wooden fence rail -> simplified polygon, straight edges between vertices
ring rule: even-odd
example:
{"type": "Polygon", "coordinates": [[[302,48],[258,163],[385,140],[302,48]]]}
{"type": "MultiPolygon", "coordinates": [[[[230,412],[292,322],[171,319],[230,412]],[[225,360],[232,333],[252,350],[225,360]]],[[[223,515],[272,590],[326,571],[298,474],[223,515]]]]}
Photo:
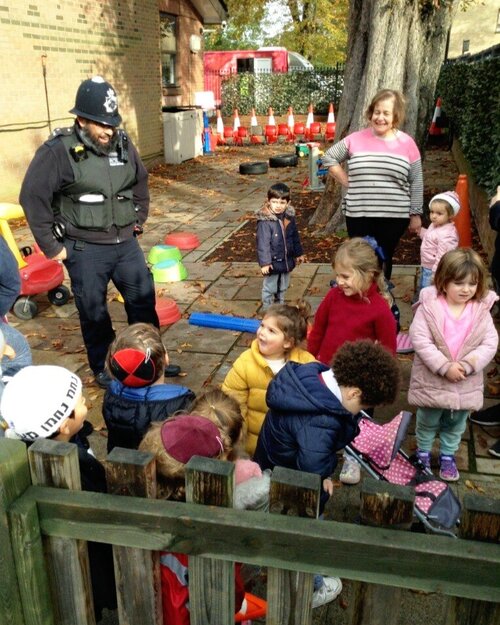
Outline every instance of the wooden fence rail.
{"type": "MultiPolygon", "coordinates": [[[[289,572],[318,573],[387,586],[438,592],[455,598],[457,615],[468,609],[468,625],[498,622],[500,595],[500,550],[497,544],[475,540],[463,540],[331,521],[323,522],[289,515],[316,516],[320,485],[319,477],[280,469],[274,473],[271,490],[271,514],[233,510],[224,506],[232,503],[233,464],[194,458],[187,469],[187,498],[211,504],[169,502],[126,495],[92,493],[65,489],[64,479],[59,480],[60,487],[34,485],[40,478],[30,478],[26,445],[17,441],[0,440],[0,539],[2,547],[0,597],[0,624],[5,625],[57,625],[63,622],[93,624],[93,615],[87,600],[82,607],[81,596],[74,598],[66,622],[51,594],[55,592],[51,561],[64,566],[65,576],[57,576],[57,593],[75,592],[77,582],[84,596],[88,596],[85,574],[87,566],[83,541],[92,540],[125,548],[115,560],[115,569],[126,566],[132,557],[147,578],[118,584],[118,593],[135,583],[152,616],[133,612],[119,595],[120,623],[161,625],[158,603],[155,551],[167,550],[197,556],[190,564],[190,588],[193,604],[190,622],[224,625],[234,622],[234,561],[271,567],[268,595],[268,624],[310,623],[311,575],[302,576],[298,589],[289,572]],[[283,616],[283,593],[289,593],[295,588],[294,609],[283,616]],[[56,555],[48,555],[47,544],[57,544],[56,555]],[[140,550],[146,557],[138,560],[133,550],[140,550]]],[[[31,469],[41,465],[50,484],[57,483],[51,475],[66,463],[74,467],[76,448],[72,445],[40,440],[29,449],[31,469]]],[[[107,470],[119,476],[110,488],[111,492],[135,492],[130,482],[133,475],[154,476],[149,459],[134,451],[117,458],[124,450],[117,451],[107,470]],[[128,471],[119,466],[124,463],[136,466],[128,471]]],[[[485,499],[472,504],[468,519],[477,519],[475,538],[486,535],[488,540],[498,543],[499,503],[485,499]]],[[[140,494],[154,496],[154,486],[143,483],[140,494]]]]}

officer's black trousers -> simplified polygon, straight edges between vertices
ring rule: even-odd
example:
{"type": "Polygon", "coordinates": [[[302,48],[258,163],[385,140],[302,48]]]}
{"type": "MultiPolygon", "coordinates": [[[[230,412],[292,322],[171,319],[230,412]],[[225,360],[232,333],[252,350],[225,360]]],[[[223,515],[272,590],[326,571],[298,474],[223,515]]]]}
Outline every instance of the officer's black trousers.
{"type": "Polygon", "coordinates": [[[111,280],[124,298],[128,323],[145,322],[159,327],[159,321],[155,309],[155,292],[152,276],[146,264],[143,253],[136,239],[131,239],[118,244],[102,245],[66,239],[65,244],[68,256],[65,262],[70,278],[76,306],[79,312],[81,329],[91,369],[96,374],[103,370],[108,349],[115,336],[107,306],[107,288],[111,280]]]}

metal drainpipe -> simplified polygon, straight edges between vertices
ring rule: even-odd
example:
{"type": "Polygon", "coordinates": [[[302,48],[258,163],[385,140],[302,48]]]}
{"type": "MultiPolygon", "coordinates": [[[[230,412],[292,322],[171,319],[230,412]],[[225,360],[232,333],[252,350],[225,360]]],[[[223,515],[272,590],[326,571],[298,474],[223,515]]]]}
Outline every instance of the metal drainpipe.
{"type": "Polygon", "coordinates": [[[49,131],[52,132],[51,124],[51,120],[49,104],[48,91],[47,87],[46,66],[47,54],[41,54],[42,72],[44,85],[46,104],[48,123],[49,131]]]}

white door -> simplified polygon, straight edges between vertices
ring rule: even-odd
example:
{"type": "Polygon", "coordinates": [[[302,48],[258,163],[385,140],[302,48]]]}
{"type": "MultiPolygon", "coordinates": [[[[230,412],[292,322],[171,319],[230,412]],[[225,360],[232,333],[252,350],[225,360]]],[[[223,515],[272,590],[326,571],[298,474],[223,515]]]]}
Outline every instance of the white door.
{"type": "Polygon", "coordinates": [[[254,58],[255,87],[255,106],[262,109],[273,105],[269,100],[268,90],[269,80],[266,76],[272,73],[272,58],[254,58]],[[263,77],[258,77],[260,73],[263,77]]]}
{"type": "Polygon", "coordinates": [[[254,58],[254,73],[272,73],[272,58],[254,58]]]}

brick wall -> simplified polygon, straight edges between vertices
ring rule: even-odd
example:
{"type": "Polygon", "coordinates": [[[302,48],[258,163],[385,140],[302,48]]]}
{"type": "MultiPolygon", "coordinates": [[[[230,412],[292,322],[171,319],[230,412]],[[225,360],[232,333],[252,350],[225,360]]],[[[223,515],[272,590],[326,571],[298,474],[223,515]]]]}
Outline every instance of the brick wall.
{"type": "MultiPolygon", "coordinates": [[[[49,132],[47,100],[52,128],[72,123],[73,117],[67,111],[73,107],[76,90],[82,80],[99,73],[112,83],[118,94],[120,112],[123,118],[123,127],[128,131],[146,163],[150,164],[163,159],[163,145],[161,75],[159,47],[159,0],[0,0],[0,56],[2,60],[0,79],[0,159],[2,165],[2,183],[0,187],[0,202],[17,201],[20,183],[36,148],[47,138],[49,132]],[[46,83],[44,82],[42,60],[46,68],[46,83]]],[[[184,28],[189,25],[189,33],[182,33],[181,46],[185,47],[191,33],[199,31],[201,23],[187,3],[179,0],[175,3],[184,28]]],[[[191,82],[201,82],[198,55],[182,56],[183,93],[191,82]]],[[[188,89],[183,98],[191,99],[188,89]]]]}

